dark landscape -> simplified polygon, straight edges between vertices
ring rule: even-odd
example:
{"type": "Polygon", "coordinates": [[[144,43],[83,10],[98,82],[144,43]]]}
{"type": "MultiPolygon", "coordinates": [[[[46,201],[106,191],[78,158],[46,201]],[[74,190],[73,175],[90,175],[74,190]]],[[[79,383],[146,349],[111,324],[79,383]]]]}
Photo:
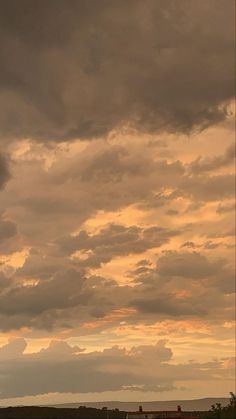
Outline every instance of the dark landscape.
{"type": "Polygon", "coordinates": [[[69,403],[50,405],[50,407],[65,408],[77,408],[81,405],[92,408],[101,409],[105,406],[106,407],[111,410],[116,408],[122,411],[133,411],[137,410],[139,404],[141,404],[144,410],[175,410],[177,405],[181,405],[183,411],[189,411],[205,411],[210,409],[212,405],[220,402],[222,406],[226,406],[229,402],[229,398],[225,397],[226,398],[205,398],[190,400],[181,400],[159,401],[137,402],[115,401],[92,402],[74,403],[69,403]]]}
{"type": "MultiPolygon", "coordinates": [[[[85,406],[76,406],[76,404],[71,404],[57,405],[57,407],[41,406],[21,406],[2,408],[0,410],[0,418],[5,419],[65,419],[69,418],[76,419],[124,419],[128,418],[128,411],[127,406],[134,411],[137,410],[137,403],[133,402],[128,403],[124,402],[107,402],[106,405],[101,408],[97,408],[85,406]],[[120,407],[122,406],[126,406],[126,410],[121,410],[118,408],[110,408],[113,404],[120,407]]],[[[182,410],[180,418],[209,419],[234,419],[236,412],[236,397],[232,392],[230,398],[210,398],[195,400],[191,400],[181,401],[182,406],[182,410]],[[214,402],[209,409],[202,410],[203,405],[214,402]]],[[[157,417],[171,417],[171,412],[175,411],[174,404],[177,401],[168,401],[166,402],[146,402],[142,403],[142,406],[144,414],[147,412],[157,414],[157,417]],[[159,408],[159,413],[156,409],[159,408]]],[[[97,403],[98,405],[103,403],[97,403]]]]}

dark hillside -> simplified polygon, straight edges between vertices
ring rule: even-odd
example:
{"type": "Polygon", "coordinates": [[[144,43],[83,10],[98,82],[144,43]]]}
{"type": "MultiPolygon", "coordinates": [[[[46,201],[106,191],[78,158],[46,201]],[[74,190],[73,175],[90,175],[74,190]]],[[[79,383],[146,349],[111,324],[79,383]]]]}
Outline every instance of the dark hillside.
{"type": "Polygon", "coordinates": [[[0,408],[0,418],[3,419],[109,419],[125,419],[126,415],[126,412],[122,412],[117,409],[115,410],[98,409],[92,408],[87,408],[82,406],[78,408],[61,408],[59,409],[51,407],[40,407],[31,406],[27,407],[16,407],[0,408]]]}

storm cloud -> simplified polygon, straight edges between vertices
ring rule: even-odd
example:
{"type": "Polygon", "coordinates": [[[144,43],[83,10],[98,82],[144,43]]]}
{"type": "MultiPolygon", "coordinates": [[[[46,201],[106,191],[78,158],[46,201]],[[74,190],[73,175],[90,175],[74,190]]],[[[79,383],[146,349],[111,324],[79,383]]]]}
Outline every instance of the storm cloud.
{"type": "Polygon", "coordinates": [[[234,76],[233,71],[233,17],[234,1],[228,0],[223,3],[213,0],[203,2],[189,1],[158,1],[153,0],[129,2],[123,0],[99,1],[71,0],[68,7],[67,0],[43,0],[34,4],[29,0],[1,2],[0,34],[1,38],[1,82],[0,105],[2,110],[0,118],[1,139],[24,138],[28,137],[46,141],[58,141],[79,138],[91,138],[105,135],[121,126],[131,126],[143,132],[159,132],[165,130],[188,131],[196,127],[205,127],[225,119],[227,102],[233,97],[234,76]]]}

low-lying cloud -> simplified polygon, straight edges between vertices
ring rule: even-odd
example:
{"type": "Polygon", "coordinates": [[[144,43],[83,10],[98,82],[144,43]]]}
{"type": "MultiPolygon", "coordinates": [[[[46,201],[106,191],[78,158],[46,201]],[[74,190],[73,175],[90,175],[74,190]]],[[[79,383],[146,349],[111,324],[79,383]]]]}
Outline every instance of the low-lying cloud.
{"type": "Polygon", "coordinates": [[[81,393],[126,390],[153,391],[158,392],[169,391],[181,385],[179,381],[189,386],[193,381],[214,379],[216,373],[222,378],[232,380],[232,365],[229,364],[228,368],[222,368],[225,360],[218,359],[213,361],[203,363],[193,362],[187,362],[183,364],[171,364],[173,353],[166,342],[162,340],[153,345],[147,345],[135,346],[128,350],[124,348],[116,346],[99,351],[84,353],[76,346],[72,347],[62,342],[52,342],[48,348],[34,354],[23,354],[27,343],[22,339],[18,339],[0,348],[0,369],[1,373],[0,384],[0,397],[4,398],[26,396],[59,392],[81,393]]]}

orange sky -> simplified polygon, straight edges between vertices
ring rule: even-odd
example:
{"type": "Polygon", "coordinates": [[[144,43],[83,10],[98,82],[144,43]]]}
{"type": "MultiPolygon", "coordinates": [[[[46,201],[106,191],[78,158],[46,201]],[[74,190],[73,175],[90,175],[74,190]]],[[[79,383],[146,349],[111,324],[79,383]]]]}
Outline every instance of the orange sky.
{"type": "Polygon", "coordinates": [[[28,0],[23,0],[22,8],[5,5],[3,12],[4,65],[3,78],[4,89],[0,95],[0,102],[4,110],[0,122],[0,362],[3,374],[0,378],[0,405],[94,400],[162,400],[226,396],[233,390],[235,342],[234,306],[235,140],[232,63],[232,1],[227,0],[224,8],[213,0],[198,3],[191,1],[161,3],[150,0],[126,4],[122,1],[91,3],[91,9],[84,1],[72,1],[70,10],[66,1],[62,0],[58,9],[54,0],[48,3],[43,0],[34,10],[28,0]],[[36,375],[42,378],[42,387],[35,382],[36,375]],[[55,19],[55,28],[47,23],[55,19]],[[13,52],[10,58],[8,51],[9,44],[13,52]]]}

